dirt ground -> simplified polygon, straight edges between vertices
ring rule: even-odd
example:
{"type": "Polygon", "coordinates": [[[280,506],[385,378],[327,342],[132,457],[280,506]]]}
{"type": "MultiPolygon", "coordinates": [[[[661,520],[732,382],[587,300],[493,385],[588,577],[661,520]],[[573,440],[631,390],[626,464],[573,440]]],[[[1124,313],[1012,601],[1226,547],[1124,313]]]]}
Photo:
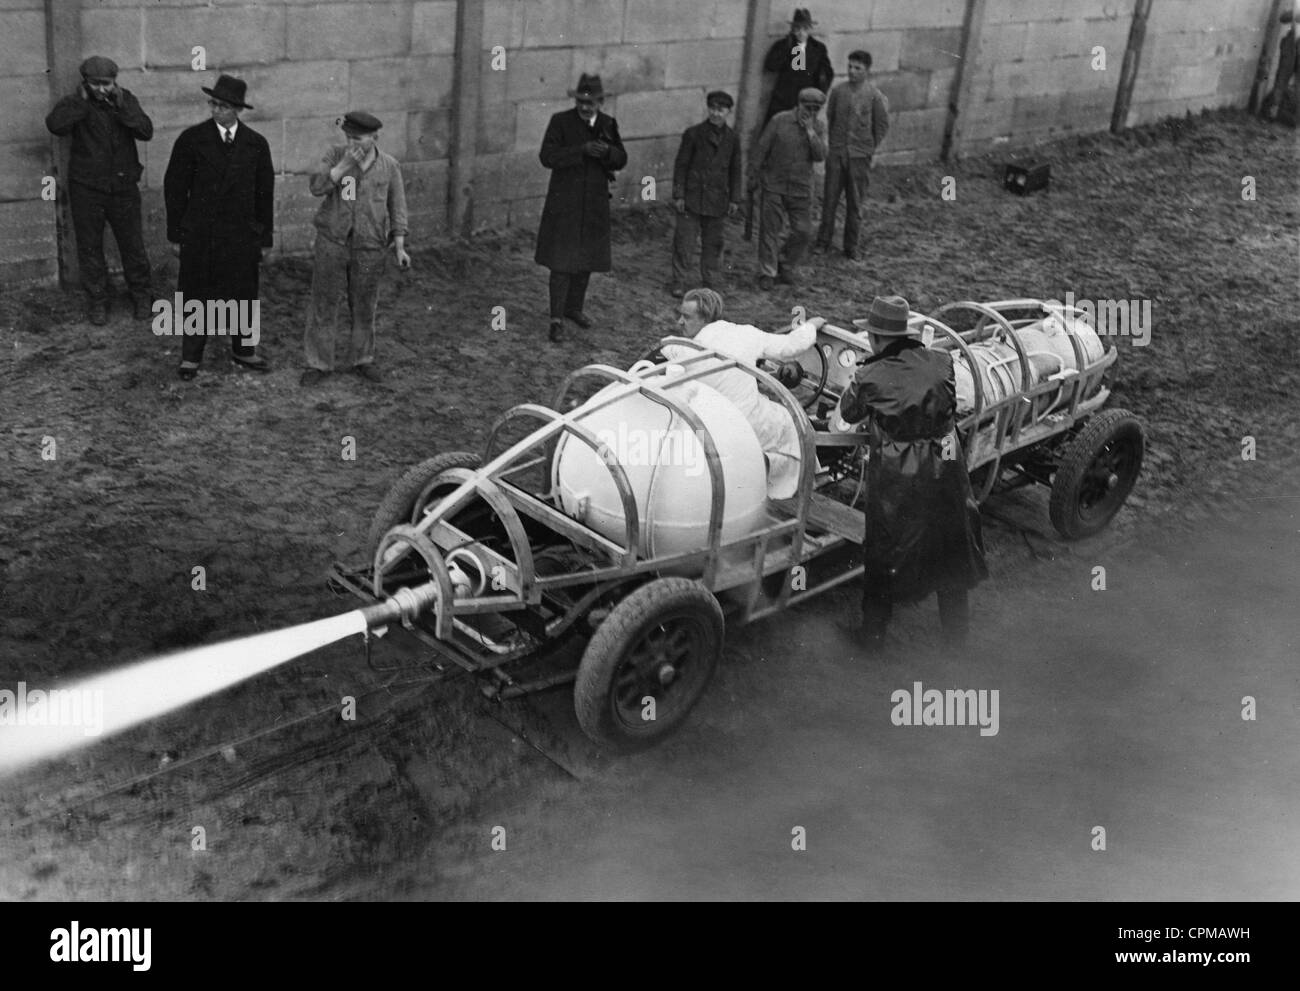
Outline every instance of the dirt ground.
{"type": "MultiPolygon", "coordinates": [[[[470,684],[383,686],[354,641],[328,648],[180,712],[4,782],[0,807],[0,897],[9,899],[760,898],[1294,898],[1300,895],[1296,590],[1300,363],[1297,342],[1300,162],[1294,133],[1229,112],[1041,147],[1053,171],[1051,191],[1020,199],[1000,189],[1003,156],[875,171],[864,261],[823,260],[798,291],[763,295],[754,284],[753,247],[729,232],[727,316],[773,329],[788,324],[792,305],[846,325],[879,293],[900,293],[924,311],[954,300],[1020,297],[1151,299],[1155,326],[1146,348],[1123,339],[1113,406],[1136,412],[1147,424],[1147,465],[1127,506],[1102,536],[1067,546],[1050,532],[1044,490],[994,498],[985,516],[992,579],[975,592],[974,644],[961,659],[938,650],[932,605],[902,611],[883,661],[867,663],[827,630],[855,602],[848,590],[730,634],[722,671],[687,727],[661,748],[633,759],[602,756],[580,735],[566,691],[490,708],[470,684]],[[888,722],[890,691],[913,685],[1001,689],[1002,732],[988,739],[960,729],[902,729],[888,722]],[[356,723],[337,719],[339,698],[359,698],[356,723]],[[791,854],[792,827],[810,830],[806,857],[791,854]],[[1094,826],[1108,827],[1110,854],[1090,850],[1094,826]],[[1090,590],[1095,565],[1108,568],[1108,591],[1090,590]],[[1240,719],[1244,695],[1258,699],[1258,721],[1240,719]],[[193,827],[205,828],[208,850],[191,850],[193,827]],[[940,198],[944,176],[956,178],[956,200],[940,198]],[[491,849],[494,826],[505,829],[506,851],[491,849]]],[[[593,360],[625,364],[673,326],[674,302],[666,291],[671,212],[653,207],[616,217],[613,276],[595,276],[588,306],[598,325],[556,346],[546,343],[545,280],[525,231],[417,252],[411,273],[391,273],[380,303],[381,386],[341,375],[310,391],[297,386],[309,262],[278,260],[263,273],[262,328],[270,375],[235,372],[215,341],[195,383],[176,379],[177,347],[117,312],[105,328],[84,322],[79,298],[50,289],[1,294],[0,687],[42,685],[180,647],[282,626],[352,608],[322,584],[331,561],[356,561],[373,510],[401,469],[443,450],[477,449],[494,417],[513,403],[547,399],[567,371],[593,360]],[[206,568],[207,591],[191,589],[193,567],[206,568]],[[57,458],[42,460],[44,438],[56,438],[57,458]]],[[[378,664],[416,662],[385,641],[378,664]]],[[[161,265],[155,289],[170,295],[175,271],[161,265]]]]}

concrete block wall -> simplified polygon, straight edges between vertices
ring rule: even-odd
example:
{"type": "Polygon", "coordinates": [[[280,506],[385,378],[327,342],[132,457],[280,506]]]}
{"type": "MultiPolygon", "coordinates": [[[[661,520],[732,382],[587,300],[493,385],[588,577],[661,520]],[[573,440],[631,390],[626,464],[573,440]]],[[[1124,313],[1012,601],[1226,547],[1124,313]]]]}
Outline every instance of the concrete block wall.
{"type": "MultiPolygon", "coordinates": [[[[412,215],[412,247],[446,236],[456,60],[455,31],[460,3],[482,4],[482,37],[470,45],[477,65],[459,67],[462,79],[474,78],[478,103],[465,154],[472,229],[536,224],[549,176],[536,157],[549,116],[572,105],[566,94],[583,71],[601,74],[631,158],[612,191],[617,204],[640,204],[646,177],[654,177],[658,201],[670,197],[672,163],[683,128],[704,118],[704,93],[718,87],[740,96],[750,2],[739,0],[62,0],[79,28],[73,64],[93,52],[112,56],[122,68],[120,83],[135,92],[156,123],[155,140],[142,146],[146,226],[155,259],[164,257],[161,180],[177,133],[208,115],[201,88],[224,70],[246,78],[254,107],[243,119],[269,139],[278,173],[277,252],[307,252],[315,204],[305,177],[327,145],[342,140],[334,121],[348,108],[366,108],[386,121],[380,145],[403,161],[412,215]],[[193,69],[194,46],[203,46],[207,69],[193,69]]],[[[1136,0],[985,0],[978,60],[970,68],[970,93],[959,120],[960,153],[1108,127],[1136,0]],[[1106,52],[1104,66],[1094,67],[1098,46],[1106,52]]],[[[892,102],[894,129],[878,160],[885,164],[932,160],[940,153],[958,68],[967,0],[821,0],[812,4],[817,34],[828,46],[838,81],[844,80],[848,51],[862,47],[874,55],[874,79],[892,102]]],[[[40,198],[42,178],[55,170],[56,147],[42,121],[55,98],[46,53],[53,44],[45,0],[0,0],[0,80],[8,96],[0,130],[0,287],[53,278],[59,269],[56,206],[40,198]]],[[[1268,0],[1154,0],[1128,121],[1130,126],[1184,111],[1246,103],[1272,3],[1268,0]]],[[[758,58],[786,31],[793,3],[756,4],[769,15],[754,45],[758,58]]]]}

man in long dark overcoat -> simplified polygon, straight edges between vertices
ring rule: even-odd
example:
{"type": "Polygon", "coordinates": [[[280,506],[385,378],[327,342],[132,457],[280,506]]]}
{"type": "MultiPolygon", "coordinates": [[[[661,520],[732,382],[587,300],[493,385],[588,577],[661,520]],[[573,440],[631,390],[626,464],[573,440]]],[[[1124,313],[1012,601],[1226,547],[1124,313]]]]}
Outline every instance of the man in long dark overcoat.
{"type": "Polygon", "coordinates": [[[839,416],[850,424],[864,422],[868,437],[865,514],[863,624],[857,632],[862,649],[871,653],[881,648],[894,603],[914,602],[937,591],[941,624],[946,641],[955,645],[964,642],[969,624],[968,589],[987,577],[980,519],[955,427],[956,397],[952,357],[946,352],[927,348],[908,328],[908,301],[898,297],[875,297],[868,319],[853,322],[869,332],[873,354],[861,363],[853,381],[841,397],[839,416]]]}
{"type": "Polygon", "coordinates": [[[701,286],[711,289],[717,285],[727,217],[739,212],[744,192],[741,174],[741,159],[738,135],[725,121],[735,101],[725,91],[712,91],[706,97],[707,119],[684,132],[674,164],[673,195],[677,218],[672,257],[672,295],[680,297],[686,292],[691,258],[697,241],[701,243],[700,260],[701,286]]]}
{"type": "Polygon", "coordinates": [[[797,107],[800,91],[813,86],[826,95],[835,75],[826,45],[812,36],[811,31],[815,24],[807,8],[796,8],[793,13],[789,34],[771,45],[764,63],[764,71],[775,75],[764,123],[780,112],[797,107]]]}
{"type": "MultiPolygon", "coordinates": [[[[246,82],[223,74],[212,88],[205,87],[212,119],[184,130],[175,141],[164,180],[168,240],[179,249],[180,267],[178,289],[184,300],[243,302],[242,313],[258,313],[251,304],[259,299],[259,268],[263,249],[273,246],[274,172],[269,145],[265,138],[238,119],[240,110],[253,108],[245,102],[246,82]]],[[[267,361],[256,353],[255,342],[260,333],[231,336],[233,361],[258,371],[268,370],[267,361]]],[[[186,380],[196,377],[207,334],[185,334],[179,375],[186,380]]]]}
{"type": "Polygon", "coordinates": [[[582,74],[577,88],[569,93],[575,100],[575,108],[552,115],[539,154],[541,164],[552,171],[537,238],[535,261],[549,269],[549,337],[553,342],[561,339],[564,317],[585,329],[593,325],[584,311],[585,297],[591,273],[611,271],[609,185],[616,171],[624,167],[628,159],[614,118],[599,111],[604,97],[600,76],[582,74]]]}

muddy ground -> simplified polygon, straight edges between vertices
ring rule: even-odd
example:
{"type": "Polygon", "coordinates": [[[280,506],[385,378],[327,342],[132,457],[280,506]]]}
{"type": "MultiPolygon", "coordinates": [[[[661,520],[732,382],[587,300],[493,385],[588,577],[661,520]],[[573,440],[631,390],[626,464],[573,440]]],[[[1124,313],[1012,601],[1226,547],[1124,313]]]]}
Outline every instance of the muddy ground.
{"type": "MultiPolygon", "coordinates": [[[[561,898],[1295,898],[1300,892],[1296,561],[1300,430],[1297,266],[1300,174],[1295,135],[1230,112],[1041,147],[1053,170],[1051,192],[1020,199],[1000,189],[1002,156],[875,171],[864,261],[826,260],[796,293],[762,294],[753,284],[753,248],[730,232],[728,316],[775,329],[797,304],[840,324],[863,314],[874,293],[901,292],[920,310],[954,300],[1028,296],[1151,299],[1155,326],[1148,347],[1124,339],[1113,405],[1135,411],[1148,425],[1147,463],[1134,496],[1104,535],[1068,546],[1051,533],[1042,489],[992,499],[984,519],[993,579],[977,590],[974,642],[962,658],[938,650],[932,605],[902,611],[884,659],[867,663],[827,630],[855,602],[848,590],[731,634],[721,673],[687,726],[662,748],[631,759],[601,755],[580,735],[566,691],[490,708],[470,684],[383,686],[354,641],[325,649],[188,709],[7,781],[0,793],[0,894],[8,899],[561,898]],[[1001,732],[892,726],[888,695],[915,683],[1001,691],[1001,732]],[[360,699],[357,722],[342,723],[336,705],[348,693],[360,699]],[[794,826],[809,830],[806,854],[790,851],[794,826]],[[1090,849],[1096,825],[1108,828],[1107,852],[1090,849]],[[1091,590],[1094,566],[1108,569],[1107,591],[1091,590]],[[1245,695],[1258,699],[1258,720],[1240,718],[1245,695]],[[944,175],[956,177],[956,201],[940,198],[944,175]],[[205,828],[208,850],[191,850],[193,827],[205,828]],[[505,828],[506,851],[491,849],[495,826],[505,828]]],[[[332,560],[356,560],[372,511],[402,468],[439,451],[476,448],[495,415],[517,401],[546,400],[565,372],[589,361],[627,362],[671,327],[674,303],[665,291],[672,217],[664,209],[637,209],[616,218],[614,276],[594,277],[589,308],[599,325],[556,346],[545,342],[545,281],[526,231],[418,252],[410,274],[392,274],[381,300],[382,386],[341,376],[312,391],[299,388],[301,317],[311,271],[303,259],[274,261],[264,273],[262,325],[270,375],[235,372],[212,343],[196,383],[176,379],[177,348],[121,314],[98,329],[83,321],[78,299],[50,289],[0,295],[2,470],[0,687],[44,684],[179,647],[277,627],[350,608],[322,585],[332,560]],[[191,589],[193,567],[206,568],[207,591],[191,589]],[[356,461],[341,458],[344,437],[356,438],[356,461]],[[53,436],[58,457],[42,461],[42,439],[53,436]],[[491,329],[495,306],[506,307],[506,328],[491,329]]],[[[385,641],[378,664],[418,662],[385,641]]],[[[161,265],[155,286],[170,294],[174,272],[161,265]]]]}

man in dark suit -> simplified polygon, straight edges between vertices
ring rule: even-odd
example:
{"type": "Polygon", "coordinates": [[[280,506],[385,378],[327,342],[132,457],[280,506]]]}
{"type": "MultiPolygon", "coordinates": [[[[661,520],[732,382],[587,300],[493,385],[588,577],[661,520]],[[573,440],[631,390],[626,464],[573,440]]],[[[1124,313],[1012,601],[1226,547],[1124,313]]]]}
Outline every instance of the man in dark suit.
{"type": "Polygon", "coordinates": [[[718,282],[726,219],[738,212],[743,194],[739,140],[725,120],[735,102],[727,92],[713,91],[706,96],[707,120],[685,130],[675,161],[673,180],[674,206],[678,215],[672,254],[672,294],[680,298],[688,287],[690,259],[698,240],[701,244],[700,270],[703,288],[714,288],[718,282]]]}
{"type": "MultiPolygon", "coordinates": [[[[263,249],[273,246],[274,172],[267,139],[238,120],[240,109],[253,109],[245,102],[246,82],[223,74],[212,89],[205,87],[212,119],[187,129],[176,139],[164,179],[168,239],[181,260],[178,289],[184,300],[239,302],[241,312],[258,314],[259,270],[263,249]]],[[[238,365],[259,371],[268,371],[268,364],[254,349],[260,330],[244,326],[232,338],[232,358],[238,365]]],[[[179,376],[187,381],[195,378],[206,342],[206,333],[184,335],[179,376]]],[[[203,327],[204,332],[218,332],[217,328],[203,327]]]]}
{"type": "Polygon", "coordinates": [[[539,154],[541,164],[552,171],[538,233],[535,261],[549,269],[549,337],[552,342],[560,341],[565,317],[584,329],[593,326],[583,309],[590,273],[611,270],[609,185],[616,171],[626,166],[627,158],[615,119],[599,111],[604,97],[600,76],[583,74],[576,89],[568,94],[575,98],[575,108],[552,115],[539,154]]]}
{"type": "Polygon", "coordinates": [[[854,379],[841,396],[839,415],[847,424],[863,423],[867,434],[863,622],[860,627],[842,625],[865,653],[881,649],[894,604],[914,602],[937,592],[940,620],[945,640],[954,646],[965,642],[969,624],[968,589],[987,577],[980,518],[955,426],[956,397],[952,357],[948,352],[926,348],[909,323],[910,308],[905,298],[875,297],[868,318],[853,323],[868,333],[872,355],[860,363],[854,379]]]}
{"type": "Polygon", "coordinates": [[[142,172],[135,141],[150,141],[154,126],[133,94],[117,85],[118,65],[104,56],[92,56],[80,66],[82,81],[75,95],[62,98],[46,117],[46,127],[57,136],[71,135],[68,190],[82,284],[86,294],[90,321],[98,326],[108,322],[109,284],[103,244],[105,223],[113,229],[137,320],[150,316],[152,303],[151,272],[141,229],[141,196],[137,184],[142,172]]]}
{"type": "Polygon", "coordinates": [[[765,60],[764,71],[776,74],[764,123],[770,120],[776,113],[795,108],[801,91],[811,86],[826,94],[835,75],[826,46],[810,34],[814,24],[808,8],[795,8],[789,34],[772,45],[765,60]]]}

